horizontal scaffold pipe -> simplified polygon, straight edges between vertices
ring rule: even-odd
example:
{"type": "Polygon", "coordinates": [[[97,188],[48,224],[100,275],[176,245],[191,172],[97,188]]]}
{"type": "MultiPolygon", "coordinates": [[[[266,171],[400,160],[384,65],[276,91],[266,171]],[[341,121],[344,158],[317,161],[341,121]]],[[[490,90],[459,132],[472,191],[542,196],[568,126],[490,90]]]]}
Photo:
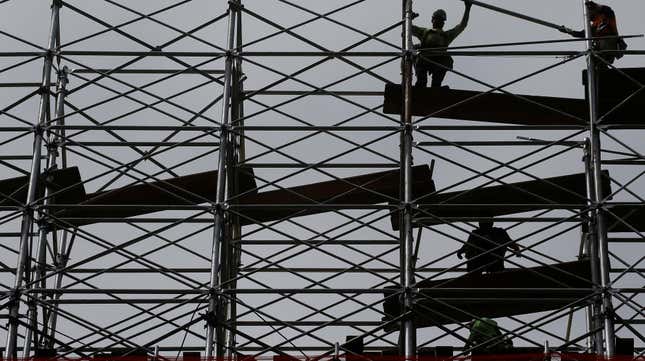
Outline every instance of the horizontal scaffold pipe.
{"type": "MultiPolygon", "coordinates": [[[[49,293],[89,295],[114,294],[128,294],[132,295],[147,294],[192,295],[207,295],[212,291],[208,289],[189,289],[183,290],[157,289],[69,289],[36,288],[24,291],[25,294],[48,292],[49,293]]],[[[358,288],[350,289],[307,289],[303,288],[267,289],[243,289],[238,288],[221,290],[221,294],[342,294],[394,294],[401,293],[399,289],[393,288],[373,289],[375,288],[363,289],[358,288]]],[[[414,288],[412,292],[422,292],[426,296],[432,297],[433,294],[444,296],[451,292],[458,294],[469,291],[472,295],[483,294],[489,294],[493,292],[532,292],[539,291],[548,293],[549,299],[553,299],[550,295],[567,294],[574,292],[598,292],[592,288],[465,288],[414,288]]],[[[645,294],[645,288],[613,288],[613,292],[624,294],[645,294]]],[[[197,303],[205,301],[201,299],[183,299],[184,302],[193,301],[197,303]]],[[[454,299],[473,299],[469,297],[441,297],[441,299],[447,298],[454,299]]],[[[84,298],[77,301],[87,301],[91,299],[84,298]]],[[[485,296],[481,299],[492,299],[485,296]]],[[[525,297],[517,297],[517,299],[525,299],[525,297]]],[[[2,294],[7,292],[0,292],[2,294]]]]}
{"type": "MultiPolygon", "coordinates": [[[[52,125],[42,128],[52,130],[56,129],[75,130],[98,130],[102,131],[113,130],[122,130],[145,131],[173,131],[175,130],[185,132],[219,132],[221,127],[219,126],[195,126],[191,125],[175,126],[146,126],[124,125],[52,125]]],[[[26,128],[26,130],[30,130],[33,128],[26,128]]],[[[0,128],[1,130],[5,128],[0,128]]]]}
{"type": "Polygon", "coordinates": [[[353,169],[358,168],[379,168],[394,169],[399,168],[399,164],[393,163],[331,163],[327,164],[309,163],[241,163],[238,165],[255,169],[258,168],[349,168],[353,169]]]}
{"type": "Polygon", "coordinates": [[[74,69],[70,72],[80,74],[109,73],[112,74],[201,74],[205,73],[210,74],[224,74],[224,70],[216,69],[206,69],[202,70],[198,69],[129,69],[117,69],[119,68],[111,69],[107,68],[103,69],[91,69],[74,69]]]}
{"type": "MultiPolygon", "coordinates": [[[[171,52],[149,51],[61,51],[56,55],[67,56],[138,56],[163,57],[223,57],[227,54],[223,52],[171,52]]],[[[316,51],[302,52],[295,51],[291,52],[242,52],[237,55],[247,57],[360,57],[398,57],[402,56],[402,52],[352,52],[316,51]]],[[[437,50],[437,52],[446,53],[450,55],[463,56],[574,56],[580,54],[580,51],[561,51],[557,50],[533,51],[453,51],[437,50]]],[[[0,57],[14,57],[45,56],[46,52],[0,52],[0,57]]],[[[626,50],[624,51],[615,51],[627,55],[645,55],[645,50],[626,50]]]]}
{"type": "MultiPolygon", "coordinates": [[[[296,268],[290,267],[270,268],[248,267],[240,269],[240,272],[265,273],[365,273],[399,273],[400,271],[395,268],[352,268],[349,265],[348,268],[296,268]]],[[[158,273],[165,271],[176,273],[207,273],[211,270],[204,268],[119,268],[115,269],[97,268],[68,269],[67,274],[93,274],[97,273],[126,274],[135,274],[158,273]]],[[[467,272],[466,268],[457,267],[453,268],[449,267],[422,267],[414,270],[418,273],[438,272],[459,273],[467,272]]],[[[641,273],[645,272],[645,268],[612,268],[611,273],[641,273]]],[[[15,273],[15,268],[1,268],[0,273],[15,273]]],[[[336,245],[333,243],[325,242],[325,245],[336,245]]],[[[141,293],[149,293],[142,289],[141,293]]],[[[394,245],[394,243],[390,243],[387,245],[394,245]]],[[[290,242],[293,244],[298,242],[290,242]]]]}
{"type": "Polygon", "coordinates": [[[379,91],[339,91],[328,89],[330,90],[313,90],[309,91],[305,90],[300,91],[296,90],[249,90],[244,92],[246,97],[247,94],[260,95],[282,95],[280,96],[289,95],[316,95],[339,96],[383,96],[385,92],[379,91]]]}
{"type": "Polygon", "coordinates": [[[320,131],[357,131],[361,132],[366,131],[385,131],[389,132],[402,130],[402,126],[234,126],[233,129],[242,129],[248,131],[277,131],[281,132],[286,131],[313,131],[311,130],[320,131]]]}
{"type": "MultiPolygon", "coordinates": [[[[449,222],[467,222],[488,221],[493,220],[497,223],[508,222],[543,223],[560,222],[572,222],[576,223],[585,220],[582,218],[560,217],[543,217],[539,218],[535,217],[492,217],[441,217],[441,219],[444,223],[449,222]]],[[[435,221],[437,220],[431,217],[415,217],[414,221],[422,224],[424,220],[435,221]]]]}
{"type": "Polygon", "coordinates": [[[515,42],[498,43],[484,44],[478,44],[462,46],[449,47],[425,48],[421,48],[417,50],[431,49],[440,50],[459,50],[483,48],[495,47],[518,46],[532,45],[549,44],[557,43],[580,42],[592,40],[598,40],[622,38],[624,39],[633,38],[640,38],[644,35],[624,35],[622,36],[608,36],[602,37],[582,38],[564,39],[560,39],[537,41],[515,42]]]}
{"type": "MultiPolygon", "coordinates": [[[[48,288],[35,288],[23,291],[26,294],[36,293],[86,294],[139,294],[143,293],[148,294],[202,294],[206,295],[212,292],[210,288],[196,289],[88,289],[48,288]]],[[[357,288],[319,289],[294,288],[282,289],[275,288],[273,289],[241,289],[225,289],[220,292],[225,293],[265,294],[270,293],[290,293],[313,294],[350,294],[354,293],[369,294],[391,294],[398,293],[400,290],[392,289],[357,288]]],[[[0,292],[0,295],[11,293],[10,292],[0,292]]]]}
{"type": "Polygon", "coordinates": [[[491,140],[489,141],[463,141],[445,142],[435,141],[419,142],[415,145],[420,147],[431,146],[536,146],[553,145],[572,146],[583,145],[583,142],[567,141],[560,142],[540,141],[497,141],[491,140]]]}
{"type": "MultiPolygon", "coordinates": [[[[513,131],[550,130],[570,131],[584,129],[588,125],[421,125],[413,127],[415,130],[428,131],[477,130],[488,130],[492,131],[505,130],[513,131]]],[[[112,130],[155,131],[209,132],[218,132],[220,127],[206,126],[144,126],[122,125],[53,125],[42,128],[46,129],[87,130],[107,131],[112,130]]],[[[402,128],[399,126],[254,126],[239,126],[237,125],[232,127],[233,130],[241,129],[255,131],[304,131],[308,130],[335,131],[396,131],[402,128]]],[[[600,127],[606,130],[645,129],[645,124],[608,124],[600,127]]],[[[0,132],[26,132],[33,131],[33,127],[0,127],[0,132]]]]}
{"type": "Polygon", "coordinates": [[[42,85],[39,83],[33,83],[21,82],[23,83],[17,82],[13,82],[15,83],[0,83],[0,88],[13,87],[39,87],[42,85]]]}
{"type": "Polygon", "coordinates": [[[217,147],[221,144],[218,142],[147,142],[134,141],[112,142],[98,142],[66,142],[62,143],[64,146],[69,147],[79,146],[84,147],[121,147],[144,146],[167,147],[217,147]]]}

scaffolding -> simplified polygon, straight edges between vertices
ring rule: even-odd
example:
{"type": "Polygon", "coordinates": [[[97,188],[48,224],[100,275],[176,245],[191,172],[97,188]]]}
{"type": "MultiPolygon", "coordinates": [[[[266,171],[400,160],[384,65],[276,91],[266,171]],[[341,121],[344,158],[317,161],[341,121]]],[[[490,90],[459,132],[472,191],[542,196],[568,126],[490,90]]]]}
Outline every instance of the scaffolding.
{"type": "MultiPolygon", "coordinates": [[[[1,124],[0,235],[0,327],[6,360],[22,357],[157,356],[253,357],[274,356],[360,359],[391,355],[408,359],[423,355],[462,357],[474,350],[465,345],[472,319],[495,318],[502,332],[493,344],[513,340],[517,354],[574,353],[614,357],[632,342],[635,356],[645,354],[643,298],[645,223],[641,140],[644,70],[614,67],[593,45],[598,40],[586,20],[585,38],[481,44],[420,51],[413,44],[412,27],[416,15],[412,0],[385,2],[374,0],[307,2],[287,0],[172,1],[165,5],[122,0],[94,2],[52,0],[49,8],[38,2],[36,11],[49,11],[48,45],[42,46],[28,34],[0,28],[6,46],[0,53],[1,124]],[[546,63],[498,86],[457,65],[448,73],[468,89],[413,88],[413,63],[433,52],[471,59],[501,57],[549,59],[546,63]],[[482,252],[505,261],[505,271],[483,273],[456,256],[479,221],[493,221],[512,236],[512,241],[482,252]],[[519,94],[518,85],[562,68],[583,72],[585,99],[519,94]],[[359,23],[377,5],[380,22],[359,23]],[[517,253],[499,253],[514,244],[521,246],[517,253]],[[560,46],[554,50],[535,50],[539,46],[560,46]],[[585,50],[568,50],[583,41],[585,50]]],[[[473,0],[473,7],[536,25],[562,30],[561,26],[512,10],[473,0]]],[[[0,12],[20,17],[24,3],[0,1],[0,12]]],[[[621,51],[626,58],[642,57],[644,50],[621,51]]]]}

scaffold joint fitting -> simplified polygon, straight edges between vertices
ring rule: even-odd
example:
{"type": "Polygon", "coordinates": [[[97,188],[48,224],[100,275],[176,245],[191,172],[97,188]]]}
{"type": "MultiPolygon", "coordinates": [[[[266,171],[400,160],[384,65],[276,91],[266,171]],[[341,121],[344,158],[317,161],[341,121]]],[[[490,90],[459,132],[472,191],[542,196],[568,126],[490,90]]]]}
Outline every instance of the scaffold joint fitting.
{"type": "Polygon", "coordinates": [[[64,4],[63,0],[53,0],[52,3],[52,7],[55,7],[62,8],[64,4]]]}
{"type": "Polygon", "coordinates": [[[15,306],[16,304],[19,300],[21,293],[19,289],[10,289],[12,290],[8,290],[6,294],[7,294],[8,298],[7,306],[12,307],[10,306],[15,306]]]}
{"type": "Polygon", "coordinates": [[[42,85],[40,86],[39,86],[37,90],[37,94],[43,96],[41,95],[45,95],[49,94],[49,90],[48,87],[42,85]]]}
{"type": "Polygon", "coordinates": [[[406,202],[402,203],[402,210],[409,212],[417,208],[416,205],[416,204],[409,202],[406,202]]]}
{"type": "Polygon", "coordinates": [[[229,7],[229,9],[235,11],[241,11],[244,7],[245,6],[238,1],[240,0],[230,0],[228,1],[229,7]]]}
{"type": "Polygon", "coordinates": [[[48,233],[52,230],[52,226],[49,217],[39,217],[37,221],[36,222],[38,226],[43,232],[48,233]]]}
{"type": "Polygon", "coordinates": [[[218,203],[213,203],[212,206],[212,210],[213,212],[218,214],[228,210],[229,208],[229,204],[226,202],[222,202],[218,203]]]}
{"type": "Polygon", "coordinates": [[[415,59],[418,55],[418,50],[414,49],[404,49],[402,55],[404,58],[405,59],[411,61],[415,59]]]}
{"type": "Polygon", "coordinates": [[[214,311],[206,311],[208,312],[200,313],[200,318],[206,322],[205,329],[207,326],[214,327],[217,325],[217,319],[216,315],[214,311]]]}
{"type": "Polygon", "coordinates": [[[239,55],[240,54],[236,51],[231,49],[227,50],[226,50],[224,54],[226,60],[228,60],[232,61],[235,57],[239,55]]]}

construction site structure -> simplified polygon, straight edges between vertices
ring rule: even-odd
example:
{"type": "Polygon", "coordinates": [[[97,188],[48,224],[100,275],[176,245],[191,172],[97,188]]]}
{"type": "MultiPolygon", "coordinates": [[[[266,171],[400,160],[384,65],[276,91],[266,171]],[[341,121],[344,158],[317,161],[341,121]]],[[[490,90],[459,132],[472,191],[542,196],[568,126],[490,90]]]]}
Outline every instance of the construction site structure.
{"type": "MultiPolygon", "coordinates": [[[[167,4],[119,0],[92,2],[53,0],[50,6],[0,1],[0,12],[18,17],[33,6],[49,12],[48,45],[40,47],[29,34],[0,28],[0,35],[9,46],[0,51],[1,134],[0,145],[0,321],[3,358],[127,359],[194,358],[357,360],[474,358],[478,350],[466,344],[473,321],[494,319],[500,330],[489,346],[512,343],[496,360],[642,358],[645,353],[644,271],[645,192],[642,183],[645,67],[618,67],[602,58],[587,20],[585,38],[486,44],[420,51],[413,45],[412,24],[416,11],[412,0],[385,2],[375,0],[308,2],[285,0],[174,1],[167,4]],[[500,57],[557,59],[498,86],[478,78],[478,69],[449,68],[449,78],[470,82],[470,88],[413,88],[413,62],[433,52],[469,59],[500,57]],[[481,248],[481,254],[502,258],[506,269],[494,272],[470,271],[457,254],[479,221],[493,222],[511,235],[511,242],[521,248],[516,254],[481,248]],[[575,69],[583,99],[520,93],[508,89],[561,68],[575,69]],[[582,42],[586,50],[512,50],[524,46],[551,45],[573,46],[582,42]],[[357,20],[376,5],[386,24],[361,24],[357,20]]],[[[473,6],[491,14],[558,30],[563,27],[516,11],[473,0],[473,6]]],[[[614,51],[626,59],[643,57],[644,50],[614,51]]]]}

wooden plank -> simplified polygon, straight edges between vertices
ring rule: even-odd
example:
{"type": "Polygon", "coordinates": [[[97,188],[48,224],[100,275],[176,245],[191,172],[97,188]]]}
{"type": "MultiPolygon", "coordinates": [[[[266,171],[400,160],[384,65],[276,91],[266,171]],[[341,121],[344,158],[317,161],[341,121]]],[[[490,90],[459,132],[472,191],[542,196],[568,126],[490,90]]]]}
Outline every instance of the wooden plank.
{"type": "MultiPolygon", "coordinates": [[[[41,174],[38,183],[38,191],[37,198],[43,197],[46,185],[51,191],[53,204],[73,204],[82,201],[86,195],[79,171],[77,167],[71,167],[63,169],[57,170],[41,174]]],[[[14,178],[5,179],[0,181],[0,206],[19,206],[26,202],[29,179],[28,175],[14,178]]]]}
{"type": "MultiPolygon", "coordinates": [[[[581,99],[521,95],[529,101],[501,93],[484,93],[475,91],[435,88],[415,88],[412,93],[412,114],[418,116],[429,116],[443,118],[521,125],[585,125],[586,121],[582,122],[576,118],[587,119],[588,112],[585,100],[581,99]],[[546,105],[548,107],[540,106],[535,103],[546,105]],[[557,111],[568,113],[569,115],[562,114],[557,111]],[[552,108],[558,111],[548,109],[552,108]]],[[[389,114],[401,114],[402,95],[401,86],[397,84],[386,84],[383,112],[389,114]]]]}
{"type": "MultiPolygon", "coordinates": [[[[645,68],[621,68],[619,69],[604,69],[598,72],[598,80],[599,102],[598,109],[600,116],[606,118],[600,123],[605,124],[645,124],[645,113],[643,110],[643,104],[645,104],[645,90],[632,80],[645,84],[645,68]],[[614,110],[617,105],[619,107],[614,110]]],[[[583,82],[586,90],[587,82],[587,78],[586,71],[583,71],[583,82]]]]}
{"type": "Polygon", "coordinates": [[[645,207],[639,206],[619,205],[607,207],[609,212],[605,212],[606,216],[607,232],[645,232],[645,207]]]}
{"type": "MultiPolygon", "coordinates": [[[[253,179],[241,180],[242,185],[246,187],[240,190],[241,195],[230,202],[239,205],[253,205],[253,207],[235,208],[235,214],[240,215],[240,223],[245,225],[278,220],[287,217],[294,217],[329,212],[329,209],[317,208],[311,206],[327,203],[338,205],[370,205],[388,202],[399,197],[400,171],[395,170],[368,174],[265,192],[248,191],[256,188],[253,179]],[[270,207],[274,205],[293,205],[293,207],[270,207]]],[[[125,187],[103,192],[91,194],[80,205],[94,206],[86,208],[71,208],[55,214],[59,218],[74,218],[81,217],[85,220],[71,220],[74,226],[97,223],[86,218],[126,218],[164,210],[163,206],[193,205],[215,200],[215,191],[217,180],[217,171],[211,171],[159,181],[125,187]],[[156,209],[139,209],[135,205],[159,205],[156,209]]],[[[431,169],[426,165],[413,166],[413,193],[417,196],[434,192],[434,184],[431,179],[431,169]]],[[[252,172],[246,172],[247,176],[252,178],[252,172]]]]}
{"type": "MultiPolygon", "coordinates": [[[[420,211],[415,215],[414,226],[441,224],[441,220],[434,218],[453,217],[493,217],[555,207],[559,204],[571,205],[580,204],[582,208],[586,203],[586,189],[584,173],[575,174],[509,184],[486,187],[469,190],[434,194],[415,200],[420,206],[420,211]]],[[[611,189],[608,171],[603,171],[603,194],[611,194],[611,189]]],[[[399,230],[398,217],[391,217],[393,229],[399,230]]]]}
{"type": "MultiPolygon", "coordinates": [[[[270,205],[289,204],[298,205],[292,208],[264,208],[246,209],[241,211],[243,224],[272,221],[288,217],[303,216],[330,211],[310,208],[310,206],[322,203],[356,205],[364,204],[368,205],[386,203],[399,198],[400,188],[400,174],[399,169],[363,175],[342,179],[299,186],[283,190],[270,191],[244,197],[240,200],[240,204],[270,205]]],[[[413,186],[413,195],[418,197],[427,194],[433,193],[435,189],[430,168],[426,165],[419,165],[412,168],[413,186]]]]}
{"type": "MultiPolygon", "coordinates": [[[[477,275],[468,274],[457,278],[437,280],[425,280],[417,283],[414,287],[420,289],[413,307],[415,327],[424,327],[470,321],[473,316],[495,318],[540,312],[559,309],[588,296],[592,291],[590,260],[576,261],[537,267],[507,270],[499,272],[477,275]]],[[[399,297],[389,297],[384,302],[384,311],[387,315],[386,319],[395,317],[401,313],[401,302],[399,297]]]]}

